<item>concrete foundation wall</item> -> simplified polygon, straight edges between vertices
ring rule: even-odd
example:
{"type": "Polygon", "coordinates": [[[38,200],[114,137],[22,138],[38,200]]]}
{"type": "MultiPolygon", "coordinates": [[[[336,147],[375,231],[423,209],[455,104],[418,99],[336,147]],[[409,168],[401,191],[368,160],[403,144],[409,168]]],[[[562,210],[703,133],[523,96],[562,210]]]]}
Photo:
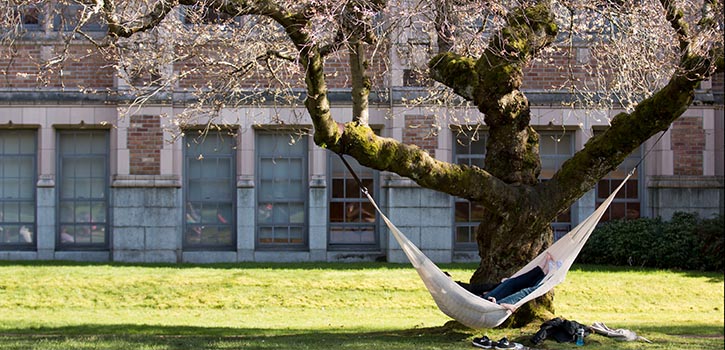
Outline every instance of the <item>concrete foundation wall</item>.
{"type": "Polygon", "coordinates": [[[685,212],[696,213],[703,218],[707,218],[718,215],[724,215],[725,191],[724,180],[723,176],[712,176],[708,177],[698,176],[654,176],[647,185],[651,202],[651,209],[654,217],[660,217],[668,221],[675,212],[685,212]]]}

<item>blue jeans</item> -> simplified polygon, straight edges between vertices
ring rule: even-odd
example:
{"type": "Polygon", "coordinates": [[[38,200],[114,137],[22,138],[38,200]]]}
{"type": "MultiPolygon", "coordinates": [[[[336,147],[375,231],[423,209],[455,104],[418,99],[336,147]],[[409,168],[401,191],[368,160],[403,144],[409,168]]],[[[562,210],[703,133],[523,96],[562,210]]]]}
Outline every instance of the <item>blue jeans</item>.
{"type": "Polygon", "coordinates": [[[492,297],[496,299],[497,303],[502,303],[513,304],[523,298],[534,290],[535,290],[537,285],[542,281],[545,275],[542,269],[537,266],[534,269],[516,277],[505,280],[495,288],[483,296],[486,298],[492,297]],[[512,302],[511,300],[516,300],[512,302]]]}

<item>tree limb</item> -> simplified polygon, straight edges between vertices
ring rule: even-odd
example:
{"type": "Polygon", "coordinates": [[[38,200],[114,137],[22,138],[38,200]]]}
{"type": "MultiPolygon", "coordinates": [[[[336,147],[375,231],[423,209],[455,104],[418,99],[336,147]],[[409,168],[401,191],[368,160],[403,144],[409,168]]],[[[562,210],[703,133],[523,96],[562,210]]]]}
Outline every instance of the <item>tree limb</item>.
{"type": "MultiPolygon", "coordinates": [[[[674,74],[667,85],[650,97],[640,102],[631,113],[620,113],[613,118],[609,129],[588,141],[585,147],[564,163],[559,171],[548,181],[537,188],[540,197],[548,199],[550,208],[567,208],[584,193],[594,187],[598,181],[612,171],[631,153],[656,133],[665,131],[673,121],[685,112],[694,99],[694,92],[700,81],[708,77],[709,64],[702,64],[701,58],[682,62],[689,65],[674,74]]],[[[548,215],[553,219],[557,213],[552,211],[548,215]]]]}

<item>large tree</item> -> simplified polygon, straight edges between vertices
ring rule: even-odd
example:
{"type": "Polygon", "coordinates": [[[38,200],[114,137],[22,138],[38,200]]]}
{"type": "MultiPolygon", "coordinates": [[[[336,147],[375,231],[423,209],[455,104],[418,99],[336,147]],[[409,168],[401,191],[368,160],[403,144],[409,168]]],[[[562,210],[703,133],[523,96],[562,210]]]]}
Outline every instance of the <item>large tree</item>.
{"type": "MultiPolygon", "coordinates": [[[[721,0],[594,0],[340,0],[130,0],[62,1],[82,5],[71,34],[63,40],[87,39],[118,66],[118,71],[141,79],[134,104],[140,104],[171,90],[178,80],[202,77],[187,114],[231,108],[241,103],[294,103],[301,97],[314,128],[314,142],[321,147],[356,158],[361,165],[407,177],[423,187],[481,203],[486,214],[476,232],[481,264],[470,280],[481,282],[497,281],[525,264],[553,241],[550,223],[649,138],[664,130],[692,104],[698,84],[722,68],[723,7],[721,0]],[[416,68],[435,84],[420,80],[429,89],[408,100],[425,105],[466,106],[481,113],[472,122],[485,123],[488,133],[484,168],[460,165],[440,161],[418,147],[376,135],[368,124],[369,102],[385,88],[385,71],[390,57],[416,68]],[[538,133],[530,126],[531,108],[522,84],[527,70],[533,65],[557,65],[568,78],[560,88],[570,93],[568,101],[582,108],[619,109],[605,132],[589,140],[550,180],[539,184],[538,133]],[[338,77],[333,66],[346,65],[344,82],[352,95],[352,122],[342,123],[332,112],[327,82],[338,77]],[[591,50],[592,59],[587,64],[571,63],[574,44],[591,50]],[[84,32],[85,23],[97,19],[108,25],[103,38],[84,32]],[[201,26],[182,26],[177,9],[183,5],[189,22],[209,24],[201,26]],[[425,45],[410,45],[415,37],[423,37],[425,45]]],[[[0,39],[12,46],[14,34],[22,34],[20,10],[3,13],[3,27],[10,30],[0,39]]],[[[41,68],[48,72],[63,61],[68,45],[41,68]]],[[[18,9],[29,6],[55,6],[59,1],[18,1],[18,9]]],[[[550,298],[542,298],[539,305],[550,306],[550,298]]],[[[539,309],[534,302],[528,311],[539,309]]],[[[178,115],[180,125],[186,115],[178,115]]]]}

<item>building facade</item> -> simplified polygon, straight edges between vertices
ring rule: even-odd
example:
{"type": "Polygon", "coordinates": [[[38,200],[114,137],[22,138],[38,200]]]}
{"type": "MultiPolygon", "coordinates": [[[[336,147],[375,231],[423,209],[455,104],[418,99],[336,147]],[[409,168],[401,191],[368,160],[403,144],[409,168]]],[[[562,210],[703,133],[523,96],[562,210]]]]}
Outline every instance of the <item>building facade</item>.
{"type": "MultiPolygon", "coordinates": [[[[407,261],[404,255],[361,193],[358,185],[337,156],[313,144],[303,109],[259,105],[222,110],[221,117],[229,128],[204,133],[205,119],[183,127],[180,139],[169,129],[172,117],[183,112],[187,102],[181,95],[149,102],[129,113],[129,102],[112,93],[126,88],[116,71],[79,40],[68,47],[84,59],[69,61],[62,72],[48,72],[43,87],[37,88],[36,58],[50,58],[56,46],[53,25],[31,17],[26,24],[38,31],[16,46],[20,54],[0,63],[6,67],[0,85],[0,260],[57,260],[192,263],[259,261],[289,262],[306,261],[407,261]],[[104,93],[81,93],[67,86],[85,86],[104,93]]],[[[643,162],[603,219],[650,217],[670,218],[677,211],[695,212],[704,217],[722,214],[725,200],[723,178],[723,73],[702,84],[695,103],[662,135],[656,135],[552,224],[558,236],[586,218],[634,166],[643,162]]],[[[349,159],[363,182],[397,226],[436,262],[478,261],[475,228],[482,206],[420,187],[405,178],[364,168],[349,159]]],[[[485,154],[485,124],[475,135],[458,133],[454,127],[433,128],[434,115],[429,108],[409,108],[395,98],[409,89],[404,65],[390,70],[388,98],[371,107],[370,125],[381,135],[420,146],[438,159],[456,163],[482,165],[485,154]]],[[[591,137],[607,127],[607,118],[593,118],[583,111],[562,106],[556,95],[545,89],[541,80],[556,80],[556,73],[543,70],[530,75],[525,87],[532,104],[532,124],[541,135],[542,182],[546,180],[591,137]]],[[[332,113],[337,116],[350,114],[349,90],[337,89],[332,113]]]]}

